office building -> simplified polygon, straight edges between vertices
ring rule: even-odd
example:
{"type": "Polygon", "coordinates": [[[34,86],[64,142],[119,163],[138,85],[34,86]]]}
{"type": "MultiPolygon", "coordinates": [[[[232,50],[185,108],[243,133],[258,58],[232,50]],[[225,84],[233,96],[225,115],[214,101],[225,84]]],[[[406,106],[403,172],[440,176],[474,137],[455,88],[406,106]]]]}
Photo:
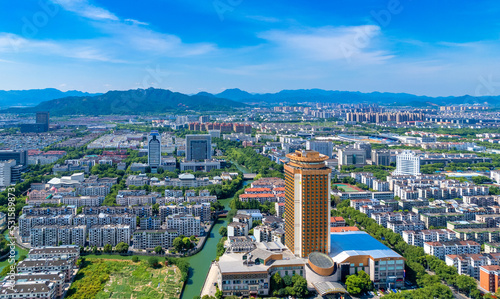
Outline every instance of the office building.
{"type": "Polygon", "coordinates": [[[203,161],[209,159],[211,159],[212,155],[211,140],[211,135],[186,135],[186,161],[203,161]]]}
{"type": "Polygon", "coordinates": [[[152,174],[153,173],[157,173],[159,167],[161,163],[161,137],[158,131],[153,131],[149,134],[148,139],[148,164],[151,169],[152,174]]]}
{"type": "Polygon", "coordinates": [[[330,245],[329,231],[330,209],[330,179],[331,169],[325,166],[325,161],[329,158],[315,151],[297,151],[286,156],[291,160],[284,166],[285,174],[285,245],[297,256],[302,257],[306,257],[312,252],[316,251],[327,254],[329,253],[330,245]]]}
{"type": "Polygon", "coordinates": [[[18,165],[27,166],[28,164],[28,152],[26,151],[3,150],[0,150],[0,161],[5,161],[13,159],[17,163],[14,165],[18,165]]]}
{"type": "Polygon", "coordinates": [[[306,150],[310,150],[319,152],[319,153],[327,156],[330,158],[332,157],[333,149],[333,143],[329,141],[307,141],[306,144],[306,150]]]}
{"type": "Polygon", "coordinates": [[[36,124],[42,125],[43,131],[44,132],[48,132],[49,130],[49,112],[45,111],[43,112],[36,112],[36,124]]]}
{"type": "Polygon", "coordinates": [[[14,167],[16,162],[14,161],[16,160],[10,160],[6,161],[0,161],[0,188],[9,186],[11,184],[12,178],[11,180],[12,167],[14,167]]]}
{"type": "Polygon", "coordinates": [[[354,144],[354,148],[356,149],[363,150],[365,151],[365,155],[366,159],[371,159],[371,144],[367,142],[357,142],[354,144]]]}
{"type": "Polygon", "coordinates": [[[22,133],[39,133],[48,132],[49,130],[49,112],[36,112],[36,118],[35,123],[31,123],[23,124],[20,125],[20,129],[22,133]]]}
{"type": "Polygon", "coordinates": [[[352,165],[357,167],[361,167],[365,165],[366,163],[366,151],[363,149],[357,149],[350,147],[346,147],[348,148],[340,149],[338,151],[338,163],[339,169],[343,166],[347,166],[352,165]]]}
{"type": "Polygon", "coordinates": [[[397,155],[396,160],[396,169],[393,175],[420,175],[420,157],[415,154],[414,152],[405,150],[401,154],[397,155]]]}
{"type": "Polygon", "coordinates": [[[376,165],[389,166],[391,157],[390,152],[389,150],[372,150],[371,153],[371,157],[372,165],[376,165]]]}

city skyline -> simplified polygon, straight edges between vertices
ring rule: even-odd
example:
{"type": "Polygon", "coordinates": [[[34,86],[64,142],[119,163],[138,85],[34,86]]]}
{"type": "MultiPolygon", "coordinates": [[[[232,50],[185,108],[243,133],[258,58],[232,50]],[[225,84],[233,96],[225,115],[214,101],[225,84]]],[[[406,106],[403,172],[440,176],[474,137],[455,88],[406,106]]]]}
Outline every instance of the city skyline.
{"type": "Polygon", "coordinates": [[[155,87],[190,93],[205,91],[216,93],[234,87],[257,93],[274,92],[284,89],[317,88],[332,90],[403,92],[428,96],[500,95],[498,66],[494,55],[498,52],[498,22],[494,21],[499,8],[492,0],[479,5],[463,1],[444,3],[397,1],[363,1],[361,5],[344,2],[310,4],[299,0],[292,4],[239,1],[228,3],[221,0],[213,2],[185,1],[181,3],[150,1],[141,6],[119,5],[110,1],[68,0],[19,2],[2,17],[0,40],[2,89],[9,90],[53,87],[63,90],[79,90],[93,92],[155,87]]]}

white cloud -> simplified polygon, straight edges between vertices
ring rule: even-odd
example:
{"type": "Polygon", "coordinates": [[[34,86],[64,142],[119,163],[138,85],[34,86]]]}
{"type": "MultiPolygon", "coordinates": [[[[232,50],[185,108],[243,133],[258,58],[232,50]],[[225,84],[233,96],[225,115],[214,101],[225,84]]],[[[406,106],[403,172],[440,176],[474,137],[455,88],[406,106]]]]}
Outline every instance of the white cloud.
{"type": "Polygon", "coordinates": [[[364,25],[366,26],[343,27],[332,27],[310,28],[300,31],[267,31],[258,36],[264,39],[279,46],[288,53],[292,52],[298,55],[312,60],[323,61],[339,60],[356,61],[364,63],[380,63],[392,57],[387,51],[374,49],[373,40],[380,35],[380,27],[372,25],[364,25]]]}
{"type": "Polygon", "coordinates": [[[130,23],[134,25],[140,25],[147,26],[150,24],[146,22],[142,22],[134,19],[125,19],[124,21],[128,23],[130,23]]]}
{"type": "Polygon", "coordinates": [[[254,15],[250,16],[247,16],[247,18],[252,19],[258,21],[269,23],[275,23],[280,22],[280,19],[274,17],[270,17],[258,15],[254,15]]]}
{"type": "Polygon", "coordinates": [[[105,9],[91,4],[88,0],[52,0],[53,2],[62,6],[65,10],[73,12],[83,17],[95,20],[111,20],[115,21],[119,19],[116,15],[105,9]]]}

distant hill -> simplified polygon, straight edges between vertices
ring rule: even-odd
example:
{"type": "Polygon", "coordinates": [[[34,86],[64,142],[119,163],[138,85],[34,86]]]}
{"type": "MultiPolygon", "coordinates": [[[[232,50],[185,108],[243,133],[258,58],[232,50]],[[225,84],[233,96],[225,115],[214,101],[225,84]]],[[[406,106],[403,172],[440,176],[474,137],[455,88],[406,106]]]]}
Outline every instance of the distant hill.
{"type": "Polygon", "coordinates": [[[221,93],[215,95],[216,97],[229,99],[237,101],[250,101],[255,96],[245,91],[243,91],[237,88],[234,89],[227,89],[221,93]]]}
{"type": "Polygon", "coordinates": [[[200,111],[229,111],[235,108],[242,108],[248,105],[227,99],[222,99],[211,96],[197,95],[190,96],[168,90],[150,88],[146,90],[142,89],[123,91],[110,91],[104,94],[96,96],[80,96],[66,97],[43,102],[34,107],[26,108],[12,108],[2,111],[5,112],[28,113],[38,111],[48,111],[53,115],[98,115],[121,114],[140,114],[170,112],[191,110],[200,111]]]}
{"type": "Polygon", "coordinates": [[[302,102],[346,103],[376,103],[386,105],[395,105],[428,106],[431,104],[445,105],[456,104],[473,104],[478,103],[482,104],[487,102],[491,105],[500,107],[500,96],[495,96],[475,97],[467,95],[458,97],[436,97],[420,96],[404,93],[400,93],[374,92],[368,93],[345,91],[337,91],[317,89],[283,90],[277,93],[253,94],[237,89],[228,89],[214,96],[241,102],[252,103],[263,103],[274,104],[283,102],[284,103],[294,104],[302,102]]]}
{"type": "Polygon", "coordinates": [[[97,93],[93,94],[85,92],[77,91],[68,91],[64,92],[57,89],[51,88],[45,89],[17,90],[11,90],[7,91],[3,90],[0,90],[0,107],[6,108],[16,106],[34,106],[44,101],[52,100],[54,99],[72,96],[89,96],[100,95],[97,93]]]}

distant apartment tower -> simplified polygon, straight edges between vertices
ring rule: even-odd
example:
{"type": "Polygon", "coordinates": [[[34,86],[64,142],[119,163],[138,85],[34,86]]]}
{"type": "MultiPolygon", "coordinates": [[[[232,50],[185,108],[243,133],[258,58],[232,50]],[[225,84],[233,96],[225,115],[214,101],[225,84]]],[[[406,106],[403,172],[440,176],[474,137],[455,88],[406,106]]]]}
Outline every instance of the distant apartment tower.
{"type": "Polygon", "coordinates": [[[158,131],[151,131],[151,132],[148,137],[148,163],[152,173],[157,173],[157,171],[161,163],[161,137],[158,131]]]}
{"type": "Polygon", "coordinates": [[[36,112],[36,124],[43,125],[43,131],[45,132],[49,131],[49,112],[45,111],[39,111],[41,112],[36,112]]]}
{"type": "Polygon", "coordinates": [[[353,165],[357,167],[360,167],[366,164],[366,151],[363,149],[357,149],[350,147],[346,147],[348,148],[340,149],[338,151],[338,164],[340,169],[343,166],[353,165]]]}
{"type": "Polygon", "coordinates": [[[186,161],[197,161],[202,160],[211,159],[212,155],[211,140],[211,136],[206,134],[207,135],[186,135],[186,161]]]}
{"type": "Polygon", "coordinates": [[[332,157],[333,147],[333,143],[329,141],[307,141],[306,144],[306,150],[311,150],[319,152],[319,153],[327,156],[330,158],[332,157]]]}
{"type": "Polygon", "coordinates": [[[420,157],[411,151],[405,150],[400,154],[396,156],[396,169],[392,175],[420,175],[420,157]]]}
{"type": "Polygon", "coordinates": [[[371,157],[372,165],[376,165],[389,166],[390,164],[390,157],[391,159],[390,151],[386,150],[372,150],[371,153],[371,157]]]}
{"type": "Polygon", "coordinates": [[[6,187],[10,185],[12,180],[11,176],[12,168],[16,165],[16,161],[12,159],[11,160],[5,161],[0,161],[0,187],[6,187]]]}
{"type": "Polygon", "coordinates": [[[206,123],[210,121],[210,116],[208,115],[204,115],[199,117],[199,121],[201,124],[206,123]]]}
{"type": "Polygon", "coordinates": [[[330,181],[331,169],[326,166],[325,161],[329,158],[315,151],[297,151],[286,156],[291,160],[284,166],[285,174],[285,245],[297,256],[302,257],[306,257],[312,252],[320,252],[328,254],[330,250],[329,221],[330,219],[330,181]]]}

